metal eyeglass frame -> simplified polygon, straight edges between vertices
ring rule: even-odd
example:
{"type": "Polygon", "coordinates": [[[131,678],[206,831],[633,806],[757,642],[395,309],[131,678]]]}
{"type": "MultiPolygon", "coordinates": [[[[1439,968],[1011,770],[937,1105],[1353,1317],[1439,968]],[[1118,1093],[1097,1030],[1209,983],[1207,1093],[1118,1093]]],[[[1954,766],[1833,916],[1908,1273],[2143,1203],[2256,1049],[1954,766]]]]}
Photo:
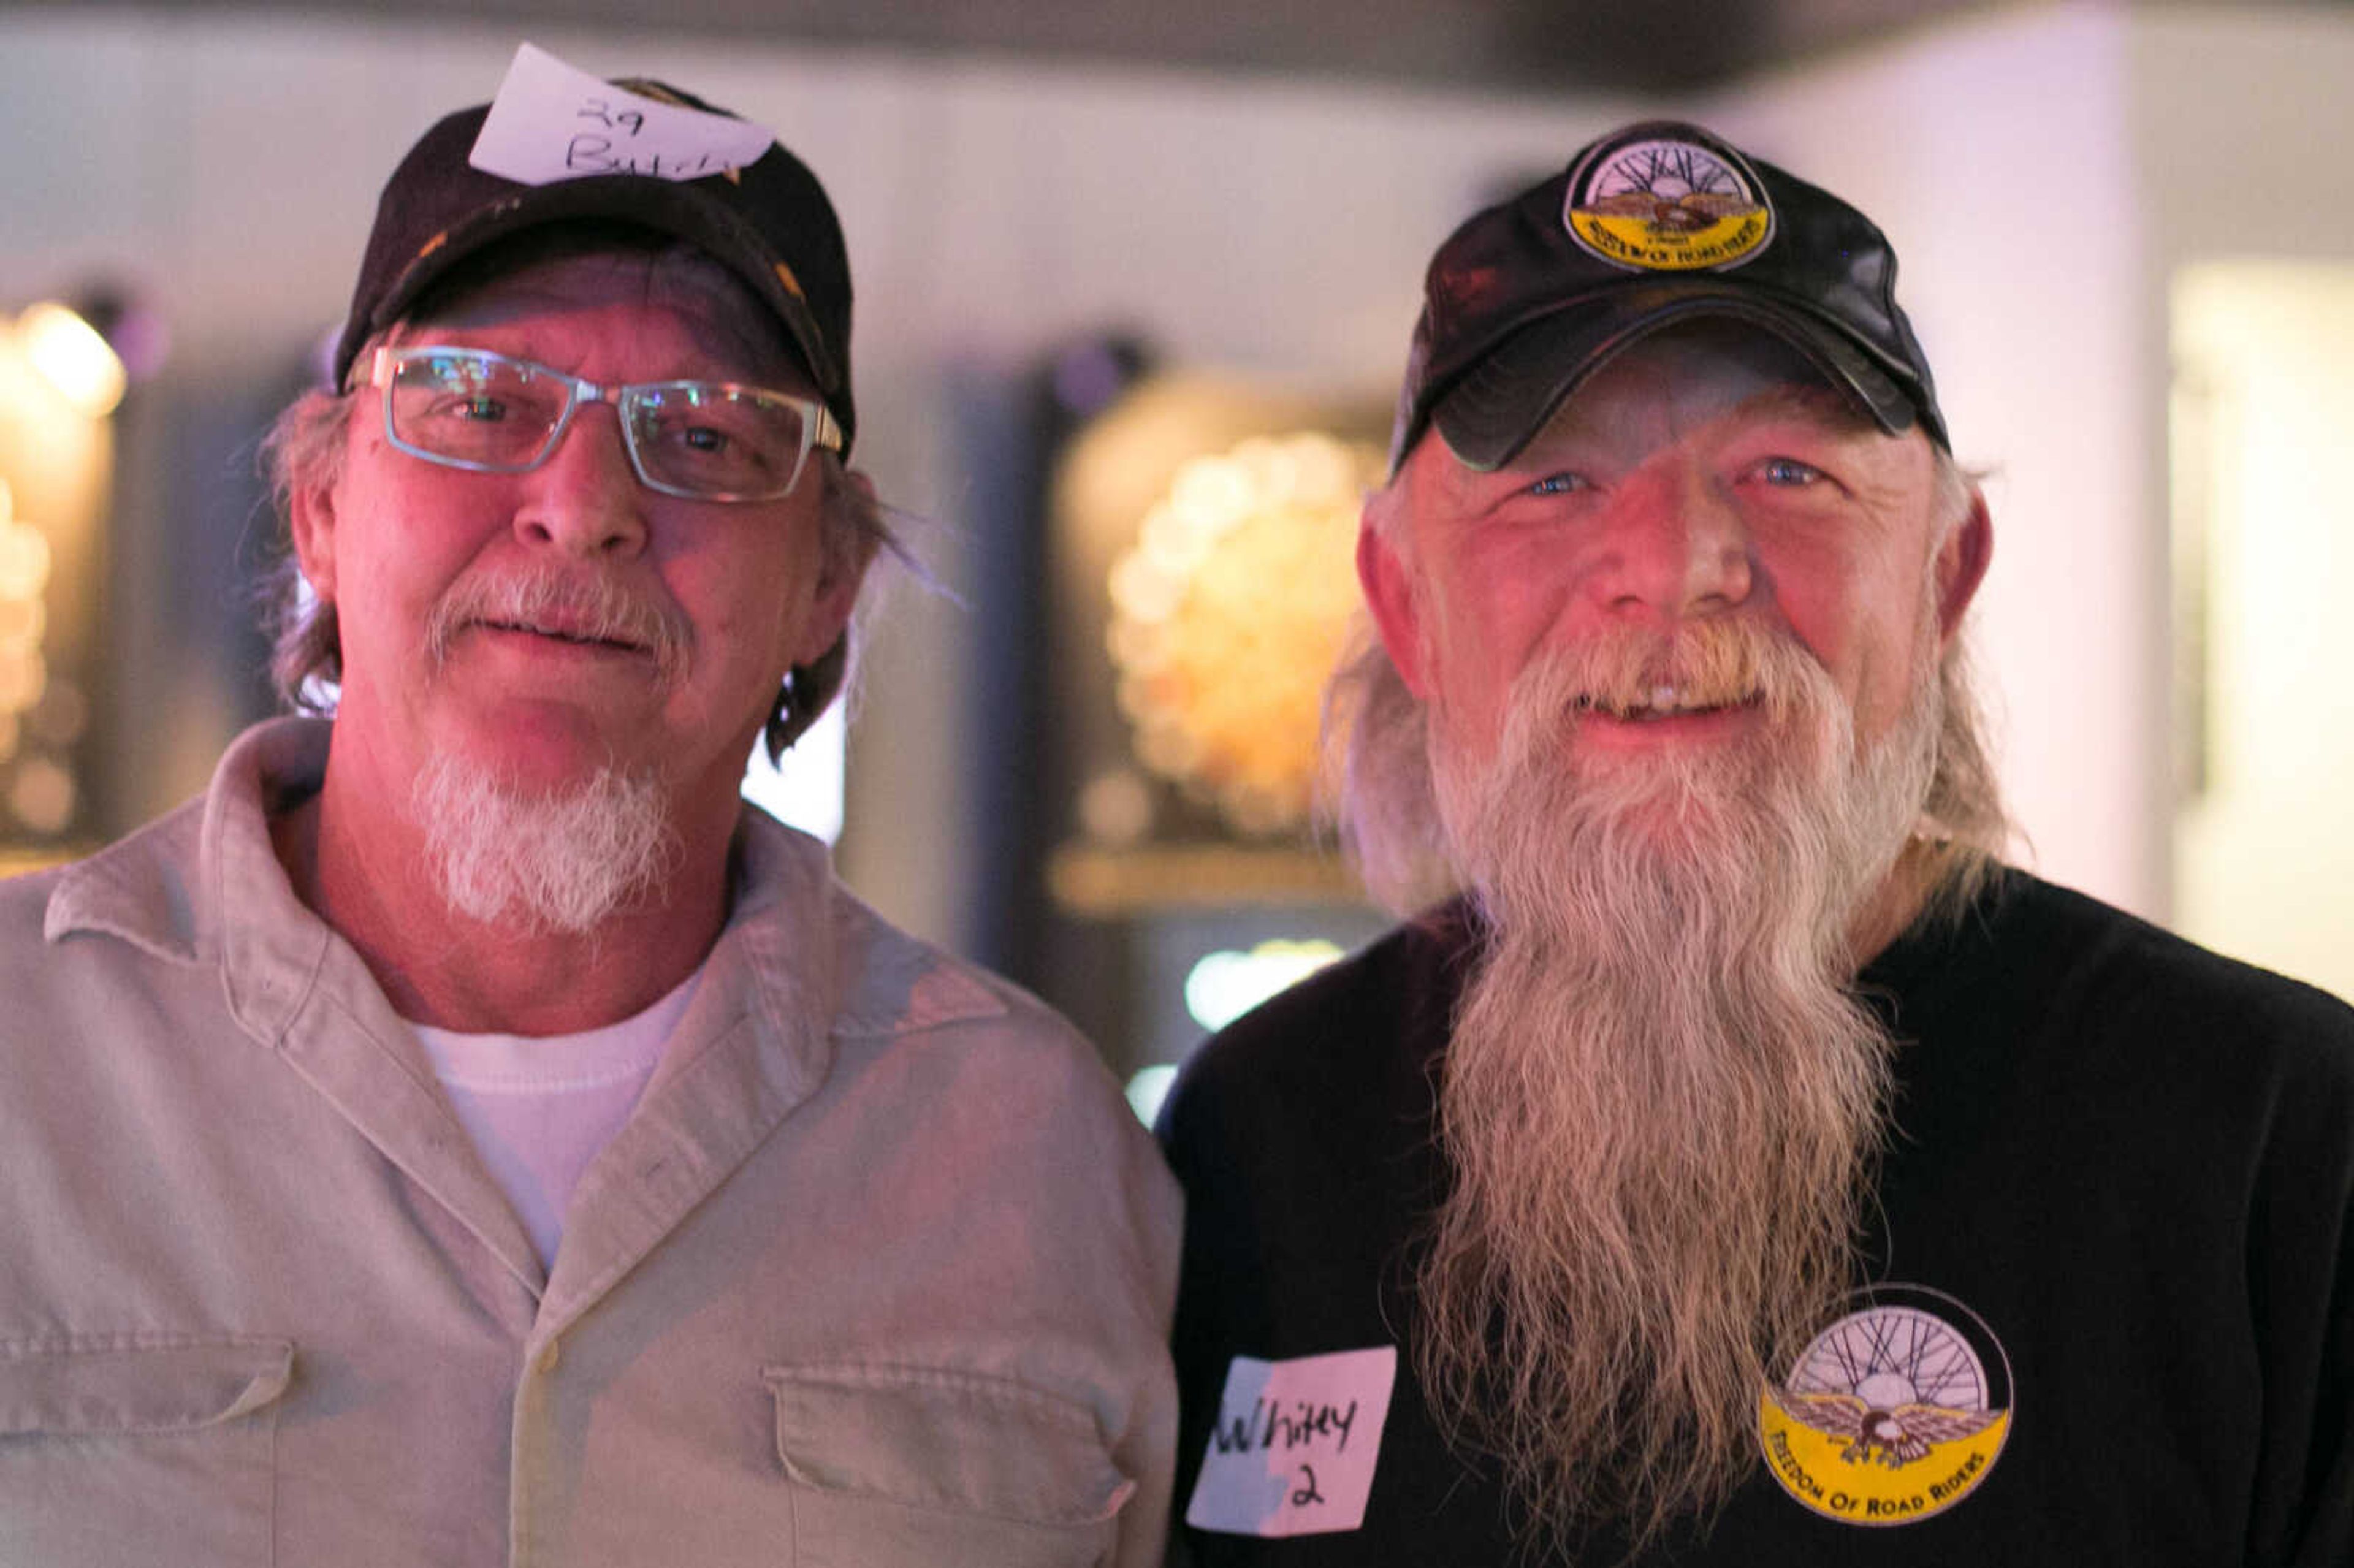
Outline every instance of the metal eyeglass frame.
{"type": "Polygon", "coordinates": [[[603,402],[615,408],[629,460],[639,482],[657,493],[686,499],[724,503],[749,503],[779,500],[793,491],[813,447],[839,452],[843,445],[843,430],[832,412],[820,399],[744,383],[685,379],[605,386],[535,362],[490,350],[447,344],[416,344],[400,346],[377,345],[373,352],[368,385],[381,390],[385,437],[398,450],[437,465],[469,471],[508,474],[531,471],[546,463],[560,444],[582,402],[603,402]],[[519,367],[567,388],[567,402],[538,450],[521,463],[496,463],[451,456],[423,449],[403,439],[396,429],[393,410],[394,369],[402,363],[434,355],[461,355],[519,367]],[[640,395],[683,388],[753,394],[791,406],[801,414],[801,443],[783,484],[773,491],[715,493],[695,490],[659,480],[649,471],[639,449],[633,406],[640,395]]]}

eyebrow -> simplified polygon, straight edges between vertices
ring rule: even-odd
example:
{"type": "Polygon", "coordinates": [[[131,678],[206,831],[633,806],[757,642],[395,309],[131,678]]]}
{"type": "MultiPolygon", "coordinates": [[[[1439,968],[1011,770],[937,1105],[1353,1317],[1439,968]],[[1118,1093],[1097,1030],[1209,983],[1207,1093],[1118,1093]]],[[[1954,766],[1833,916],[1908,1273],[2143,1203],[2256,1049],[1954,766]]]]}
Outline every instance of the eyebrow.
{"type": "Polygon", "coordinates": [[[1880,424],[1850,395],[1823,383],[1791,382],[1772,387],[1744,401],[1741,411],[1770,416],[1803,416],[1845,431],[1858,433],[1882,433],[1880,424]]]}

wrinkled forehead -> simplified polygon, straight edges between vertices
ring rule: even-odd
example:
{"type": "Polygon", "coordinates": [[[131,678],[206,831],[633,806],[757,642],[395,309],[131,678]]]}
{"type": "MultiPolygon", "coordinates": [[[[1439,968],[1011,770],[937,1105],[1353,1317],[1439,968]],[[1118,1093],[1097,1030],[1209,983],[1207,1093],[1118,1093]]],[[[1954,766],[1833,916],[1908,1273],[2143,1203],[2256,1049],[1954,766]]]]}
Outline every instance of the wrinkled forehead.
{"type": "Polygon", "coordinates": [[[784,328],[727,267],[692,246],[629,226],[595,224],[543,228],[487,249],[455,269],[423,296],[395,332],[396,340],[431,327],[511,325],[610,305],[635,306],[669,313],[685,323],[699,343],[739,378],[805,391],[814,385],[784,328]]]}

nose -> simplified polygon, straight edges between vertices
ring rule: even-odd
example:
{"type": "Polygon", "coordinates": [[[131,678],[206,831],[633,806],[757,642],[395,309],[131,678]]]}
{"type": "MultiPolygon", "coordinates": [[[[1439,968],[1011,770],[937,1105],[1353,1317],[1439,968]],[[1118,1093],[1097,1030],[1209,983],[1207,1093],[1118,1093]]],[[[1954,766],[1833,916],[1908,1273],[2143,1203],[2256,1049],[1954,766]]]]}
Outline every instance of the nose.
{"type": "Polygon", "coordinates": [[[630,460],[616,411],[600,404],[585,403],[576,412],[555,450],[539,468],[529,472],[514,525],[529,545],[554,547],[584,559],[611,560],[635,555],[646,542],[645,494],[630,460]]]}
{"type": "Polygon", "coordinates": [[[1746,603],[1753,587],[1749,533],[1736,504],[1702,473],[1681,471],[1638,473],[1623,486],[1608,518],[1607,543],[1595,583],[1603,609],[1615,615],[1654,615],[1666,623],[1730,611],[1746,603]]]}

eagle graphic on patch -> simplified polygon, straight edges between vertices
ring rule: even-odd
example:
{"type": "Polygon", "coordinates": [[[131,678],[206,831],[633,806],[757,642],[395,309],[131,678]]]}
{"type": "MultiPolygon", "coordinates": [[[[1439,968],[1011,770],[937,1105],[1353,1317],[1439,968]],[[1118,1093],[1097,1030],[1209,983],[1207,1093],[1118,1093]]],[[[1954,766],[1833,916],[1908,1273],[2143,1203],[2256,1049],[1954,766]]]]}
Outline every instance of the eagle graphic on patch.
{"type": "Polygon", "coordinates": [[[1783,1386],[1775,1390],[1784,1409],[1799,1423],[1846,1443],[1839,1457],[1848,1464],[1879,1463],[1893,1470],[1928,1457],[1935,1446],[1972,1436],[1999,1418],[2003,1412],[1986,1410],[1957,1411],[1913,1402],[1889,1409],[1877,1409],[1855,1394],[1833,1392],[1808,1393],[1783,1386]]]}
{"type": "Polygon", "coordinates": [[[1663,231],[1699,230],[1723,218],[1743,216],[1761,210],[1756,202],[1739,193],[1707,190],[1661,190],[1649,187],[1630,189],[1596,198],[1581,210],[1599,215],[1644,220],[1663,231]]]}

